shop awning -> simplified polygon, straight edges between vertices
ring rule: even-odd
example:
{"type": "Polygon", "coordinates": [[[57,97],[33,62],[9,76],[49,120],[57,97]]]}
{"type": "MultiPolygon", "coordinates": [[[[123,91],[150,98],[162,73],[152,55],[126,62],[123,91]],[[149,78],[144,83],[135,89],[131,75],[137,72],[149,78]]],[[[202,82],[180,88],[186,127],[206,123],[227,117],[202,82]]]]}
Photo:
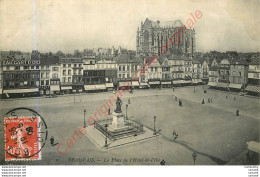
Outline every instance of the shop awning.
{"type": "Polygon", "coordinates": [[[229,84],[227,83],[217,82],[216,87],[227,88],[229,84]]]}
{"type": "Polygon", "coordinates": [[[140,86],[150,86],[146,83],[142,83],[141,81],[140,86]]]}
{"type": "Polygon", "coordinates": [[[132,85],[135,86],[139,86],[139,82],[137,81],[132,81],[132,85]]]}
{"type": "Polygon", "coordinates": [[[119,84],[121,87],[124,86],[132,86],[131,83],[132,82],[119,82],[119,84]]]}
{"type": "Polygon", "coordinates": [[[167,81],[169,82],[161,82],[162,85],[171,85],[172,84],[171,81],[167,81]]]}
{"type": "Polygon", "coordinates": [[[50,85],[50,90],[53,91],[60,91],[60,86],[58,85],[50,85]]]}
{"type": "Polygon", "coordinates": [[[241,89],[242,85],[243,84],[240,84],[230,83],[228,87],[231,88],[241,89]]]}
{"type": "Polygon", "coordinates": [[[192,83],[197,84],[198,83],[202,83],[202,79],[192,79],[192,83]]]}
{"type": "Polygon", "coordinates": [[[214,87],[218,84],[215,82],[209,82],[208,85],[210,86],[214,86],[214,87]]]}
{"type": "Polygon", "coordinates": [[[260,153],[260,142],[252,141],[248,142],[247,141],[248,149],[248,150],[255,151],[253,152],[260,153]]]}
{"type": "Polygon", "coordinates": [[[190,80],[183,80],[183,84],[189,84],[193,82],[190,80]]]}
{"type": "Polygon", "coordinates": [[[183,80],[177,80],[173,81],[173,84],[182,84],[183,82],[183,80]]]}
{"type": "Polygon", "coordinates": [[[72,86],[61,86],[61,90],[72,90],[72,86]]]}
{"type": "Polygon", "coordinates": [[[105,83],[106,88],[113,88],[114,86],[114,84],[112,83],[105,83]]]}
{"type": "Polygon", "coordinates": [[[88,91],[92,90],[96,90],[96,89],[95,85],[84,85],[85,90],[88,91]]]}
{"type": "Polygon", "coordinates": [[[28,89],[18,89],[4,90],[4,93],[26,93],[39,92],[39,89],[37,88],[32,88],[28,89]]]}
{"type": "Polygon", "coordinates": [[[150,80],[149,85],[160,85],[160,81],[151,81],[150,80]]]}
{"type": "Polygon", "coordinates": [[[258,93],[260,93],[260,85],[248,85],[245,90],[248,91],[258,93]]]}
{"type": "Polygon", "coordinates": [[[105,90],[106,88],[105,84],[100,84],[102,85],[95,85],[97,91],[98,90],[105,90]]]}

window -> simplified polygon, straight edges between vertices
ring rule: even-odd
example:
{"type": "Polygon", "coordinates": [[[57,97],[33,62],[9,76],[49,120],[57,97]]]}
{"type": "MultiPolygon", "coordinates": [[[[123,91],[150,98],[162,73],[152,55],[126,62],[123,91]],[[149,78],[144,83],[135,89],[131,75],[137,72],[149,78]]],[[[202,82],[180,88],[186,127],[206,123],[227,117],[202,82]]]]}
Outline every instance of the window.
{"type": "Polygon", "coordinates": [[[127,65],[127,69],[129,72],[129,65],[127,65]]]}
{"type": "Polygon", "coordinates": [[[44,78],[44,73],[41,73],[41,78],[44,78]]]}
{"type": "Polygon", "coordinates": [[[62,82],[66,82],[66,77],[63,77],[62,80],[62,82]]]}
{"type": "Polygon", "coordinates": [[[44,69],[44,66],[41,66],[41,69],[44,69]]]}
{"type": "Polygon", "coordinates": [[[63,64],[64,69],[66,66],[66,64],[63,64]]]}
{"type": "Polygon", "coordinates": [[[93,61],[90,61],[91,66],[93,63],[93,61]]]}
{"type": "Polygon", "coordinates": [[[119,66],[119,71],[121,71],[121,66],[119,66]]]}
{"type": "Polygon", "coordinates": [[[44,80],[42,80],[41,83],[41,85],[44,85],[44,80]]]}
{"type": "Polygon", "coordinates": [[[6,70],[9,70],[9,66],[6,66],[6,70]]]}
{"type": "Polygon", "coordinates": [[[157,72],[157,68],[153,68],[155,69],[155,72],[157,72]]]}
{"type": "Polygon", "coordinates": [[[79,64],[79,67],[82,67],[82,64],[79,64]]]}
{"type": "Polygon", "coordinates": [[[52,67],[52,71],[58,71],[58,67],[52,67]]]}
{"type": "Polygon", "coordinates": [[[49,85],[49,80],[46,80],[46,85],[49,85]]]}
{"type": "Polygon", "coordinates": [[[127,73],[127,77],[128,79],[130,75],[128,74],[130,73],[127,73]]]}
{"type": "Polygon", "coordinates": [[[74,67],[77,67],[77,64],[74,64],[74,67]]]}
{"type": "Polygon", "coordinates": [[[68,75],[71,75],[71,70],[68,70],[68,75]]]}
{"type": "Polygon", "coordinates": [[[57,73],[53,73],[55,74],[52,74],[52,78],[58,78],[58,74],[57,73]]]}
{"type": "Polygon", "coordinates": [[[36,69],[39,69],[39,66],[36,66],[36,69]]]}
{"type": "Polygon", "coordinates": [[[125,66],[123,66],[123,71],[125,71],[125,66]]]}
{"type": "Polygon", "coordinates": [[[68,77],[68,82],[71,82],[71,77],[68,77]]]}
{"type": "Polygon", "coordinates": [[[78,71],[79,76],[80,75],[81,75],[82,70],[80,68],[78,71]]]}
{"type": "Polygon", "coordinates": [[[46,78],[49,78],[49,73],[46,73],[46,78]]]}
{"type": "Polygon", "coordinates": [[[20,70],[20,66],[15,66],[15,70],[20,70]]]}
{"type": "Polygon", "coordinates": [[[63,74],[65,77],[66,73],[66,70],[63,70],[63,74]]]}
{"type": "Polygon", "coordinates": [[[49,65],[47,65],[46,68],[49,69],[49,65]]]}
{"type": "Polygon", "coordinates": [[[31,69],[34,69],[34,66],[31,66],[31,69]]]}
{"type": "Polygon", "coordinates": [[[239,74],[240,78],[242,74],[241,73],[240,71],[239,74]]]}
{"type": "Polygon", "coordinates": [[[27,70],[30,68],[28,66],[24,66],[24,69],[27,70]]]}
{"type": "Polygon", "coordinates": [[[121,78],[121,74],[119,74],[119,78],[121,78]]]}
{"type": "Polygon", "coordinates": [[[71,64],[68,64],[68,67],[71,67],[71,64]]]}

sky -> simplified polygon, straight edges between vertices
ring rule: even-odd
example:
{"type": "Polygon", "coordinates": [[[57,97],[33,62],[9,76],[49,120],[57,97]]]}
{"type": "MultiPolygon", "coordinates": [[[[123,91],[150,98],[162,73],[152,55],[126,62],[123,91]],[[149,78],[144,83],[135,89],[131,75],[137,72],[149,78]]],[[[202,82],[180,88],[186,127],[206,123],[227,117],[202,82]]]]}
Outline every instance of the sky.
{"type": "Polygon", "coordinates": [[[38,50],[41,52],[57,52],[59,49],[65,53],[72,52],[77,49],[82,50],[86,48],[110,48],[114,45],[116,49],[120,46],[127,49],[136,50],[136,33],[137,29],[146,18],[156,21],[170,21],[181,20],[183,24],[187,24],[187,20],[192,18],[191,13],[194,15],[197,10],[201,11],[202,16],[193,26],[196,31],[196,51],[202,52],[206,52],[214,50],[219,51],[260,52],[260,20],[259,16],[260,8],[260,0],[220,0],[216,1],[202,0],[104,0],[24,0],[20,1],[14,0],[0,0],[0,50],[18,50],[28,52],[34,50],[38,50]]]}

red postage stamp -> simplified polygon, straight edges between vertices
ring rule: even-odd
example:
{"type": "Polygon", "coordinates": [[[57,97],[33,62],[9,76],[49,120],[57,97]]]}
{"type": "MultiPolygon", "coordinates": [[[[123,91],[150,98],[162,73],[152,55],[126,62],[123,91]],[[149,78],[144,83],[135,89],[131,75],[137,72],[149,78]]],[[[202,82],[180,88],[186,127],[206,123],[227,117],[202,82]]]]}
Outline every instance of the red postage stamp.
{"type": "Polygon", "coordinates": [[[40,129],[39,124],[40,118],[38,117],[22,117],[16,118],[18,117],[12,117],[10,118],[6,117],[5,119],[4,117],[5,127],[5,160],[26,160],[24,159],[31,160],[40,160],[41,156],[40,151],[40,144],[41,140],[39,140],[40,136],[39,137],[40,129]]]}

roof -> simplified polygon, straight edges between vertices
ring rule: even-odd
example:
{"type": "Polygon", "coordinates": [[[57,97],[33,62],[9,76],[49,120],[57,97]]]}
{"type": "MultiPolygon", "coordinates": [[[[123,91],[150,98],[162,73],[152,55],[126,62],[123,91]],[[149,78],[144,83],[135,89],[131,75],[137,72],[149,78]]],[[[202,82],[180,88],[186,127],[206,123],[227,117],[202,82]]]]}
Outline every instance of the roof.
{"type": "Polygon", "coordinates": [[[41,65],[49,65],[59,63],[59,56],[46,54],[42,54],[41,53],[40,58],[41,65]]]}
{"type": "Polygon", "coordinates": [[[254,58],[251,58],[251,63],[250,61],[249,65],[260,65],[260,58],[258,57],[254,58]]]}
{"type": "Polygon", "coordinates": [[[184,24],[179,20],[171,21],[163,21],[165,22],[155,21],[157,22],[148,19],[147,17],[143,25],[143,27],[147,28],[150,27],[158,27],[156,28],[163,27],[180,27],[184,24]]]}
{"type": "Polygon", "coordinates": [[[112,59],[118,63],[131,63],[136,62],[134,63],[139,62],[138,60],[132,57],[130,56],[132,55],[126,54],[120,54],[118,55],[112,59]]]}

